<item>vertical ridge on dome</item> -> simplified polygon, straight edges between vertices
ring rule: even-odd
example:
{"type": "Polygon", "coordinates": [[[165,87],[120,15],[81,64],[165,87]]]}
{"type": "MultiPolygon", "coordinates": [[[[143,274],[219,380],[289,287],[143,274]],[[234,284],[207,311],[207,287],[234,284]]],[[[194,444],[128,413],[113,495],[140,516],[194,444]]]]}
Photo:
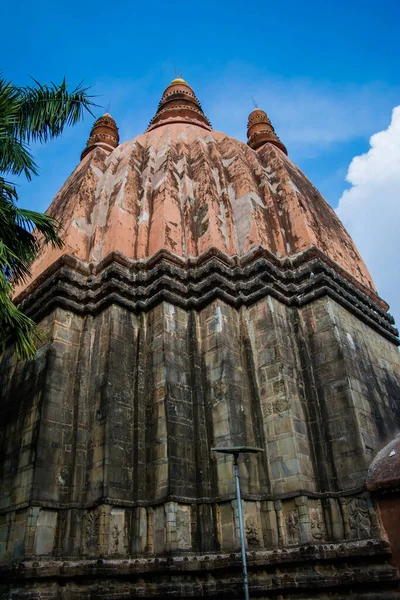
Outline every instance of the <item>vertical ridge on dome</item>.
{"type": "Polygon", "coordinates": [[[178,77],[171,81],[170,85],[166,88],[161,99],[156,113],[151,121],[147,130],[148,131],[165,124],[174,123],[189,123],[211,130],[211,124],[202,109],[201,105],[192,88],[182,78],[178,77]]]}
{"type": "Polygon", "coordinates": [[[271,143],[278,147],[286,154],[288,153],[286,148],[277,135],[266,113],[262,110],[257,108],[251,112],[248,118],[247,131],[248,142],[247,142],[250,147],[255,150],[267,143],[271,143]]]}
{"type": "Polygon", "coordinates": [[[118,128],[115,121],[108,112],[99,117],[95,122],[93,126],[86,146],[81,155],[81,160],[90,152],[97,147],[100,147],[110,152],[119,145],[119,137],[118,128]]]}

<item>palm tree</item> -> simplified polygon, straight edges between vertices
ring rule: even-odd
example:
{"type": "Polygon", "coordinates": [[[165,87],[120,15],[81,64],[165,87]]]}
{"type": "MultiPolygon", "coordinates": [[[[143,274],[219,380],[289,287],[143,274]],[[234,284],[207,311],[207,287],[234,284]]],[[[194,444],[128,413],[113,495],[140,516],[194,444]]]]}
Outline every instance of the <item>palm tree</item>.
{"type": "Polygon", "coordinates": [[[40,336],[33,321],[17,308],[12,300],[14,286],[26,280],[30,273],[30,267],[41,245],[46,244],[62,247],[60,236],[61,224],[48,215],[29,210],[18,208],[16,204],[18,197],[16,189],[8,179],[9,175],[25,175],[29,181],[33,175],[38,175],[37,166],[29,150],[29,144],[36,141],[45,142],[60,135],[66,126],[76,124],[82,117],[85,111],[91,112],[91,107],[95,106],[88,95],[88,90],[81,85],[69,92],[65,78],[60,85],[43,85],[35,81],[33,86],[18,87],[0,77],[0,352],[4,350],[7,340],[14,341],[17,357],[25,359],[33,359],[36,351],[35,342],[40,336]]]}

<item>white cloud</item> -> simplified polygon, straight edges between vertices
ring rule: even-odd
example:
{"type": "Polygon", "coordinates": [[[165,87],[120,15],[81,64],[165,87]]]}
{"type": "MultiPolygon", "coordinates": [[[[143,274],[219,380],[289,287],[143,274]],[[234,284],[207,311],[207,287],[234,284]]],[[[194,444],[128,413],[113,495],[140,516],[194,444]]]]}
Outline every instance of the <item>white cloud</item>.
{"type": "Polygon", "coordinates": [[[370,148],[368,152],[354,158],[349,167],[346,179],[353,186],[344,192],[339,201],[337,213],[355,242],[370,271],[381,297],[391,305],[391,311],[399,328],[400,324],[400,271],[399,267],[400,213],[400,105],[393,109],[392,120],[388,128],[373,135],[370,139],[370,148]]]}

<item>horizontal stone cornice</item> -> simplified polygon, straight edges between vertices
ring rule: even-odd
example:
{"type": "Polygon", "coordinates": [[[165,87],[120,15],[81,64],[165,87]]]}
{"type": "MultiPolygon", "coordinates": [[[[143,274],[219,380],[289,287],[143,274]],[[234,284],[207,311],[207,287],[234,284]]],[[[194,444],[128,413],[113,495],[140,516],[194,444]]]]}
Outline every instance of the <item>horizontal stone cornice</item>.
{"type": "MultiPolygon", "coordinates": [[[[118,577],[121,583],[124,577],[142,576],[141,591],[149,585],[149,593],[145,597],[154,597],[151,592],[162,598],[165,594],[179,596],[179,583],[154,580],[154,573],[180,575],[197,573],[198,581],[203,580],[201,586],[194,587],[193,597],[215,596],[217,582],[227,598],[226,590],[230,587],[236,596],[241,587],[240,552],[185,552],[179,551],[165,556],[151,556],[128,558],[115,557],[108,559],[57,560],[48,558],[44,560],[33,559],[0,565],[0,573],[4,582],[31,580],[56,580],[61,581],[73,578],[77,587],[82,582],[82,578],[94,578],[98,581],[108,577],[118,577]],[[222,571],[235,568],[235,577],[231,571],[222,571]]],[[[396,569],[388,564],[391,551],[388,543],[378,539],[369,539],[338,543],[303,545],[281,549],[250,550],[247,554],[248,565],[255,578],[250,578],[250,589],[255,592],[278,591],[287,589],[305,590],[331,587],[335,589],[344,584],[373,584],[382,581],[395,583],[398,577],[396,569]],[[298,570],[281,573],[274,571],[281,566],[325,564],[336,563],[335,568],[319,574],[318,568],[310,583],[309,572],[306,568],[300,578],[298,570]],[[372,570],[368,563],[380,557],[383,564],[375,564],[372,570]]],[[[98,597],[107,598],[115,597],[113,591],[106,587],[100,591],[97,587],[98,597]]],[[[137,584],[136,580],[131,580],[132,590],[137,584]]],[[[380,594],[368,597],[381,598],[380,594]]]]}
{"type": "Polygon", "coordinates": [[[38,321],[59,305],[78,314],[97,314],[112,304],[118,304],[135,313],[148,310],[162,301],[167,301],[186,309],[199,309],[218,298],[237,308],[251,305],[264,297],[271,296],[290,307],[301,307],[322,296],[329,296],[392,342],[399,345],[398,332],[393,325],[393,318],[386,312],[388,307],[376,294],[361,285],[314,247],[291,258],[279,259],[263,248],[257,248],[242,256],[229,256],[213,248],[197,258],[184,259],[164,250],[146,260],[133,260],[114,252],[98,264],[86,263],[68,255],[61,257],[15,299],[29,315],[38,321]]]}
{"type": "MultiPolygon", "coordinates": [[[[105,504],[109,504],[116,507],[133,509],[139,507],[145,508],[162,506],[170,502],[174,502],[193,506],[207,504],[212,505],[235,501],[236,497],[235,493],[230,494],[214,495],[201,497],[191,496],[182,496],[167,494],[151,499],[127,500],[113,496],[113,497],[102,496],[95,501],[85,502],[81,501],[63,502],[37,499],[33,498],[28,502],[22,502],[17,504],[9,505],[3,509],[0,508],[0,515],[6,514],[13,510],[22,510],[34,506],[47,509],[64,510],[74,509],[85,510],[92,509],[105,504]]],[[[351,489],[335,491],[331,490],[322,492],[303,489],[284,493],[255,493],[241,492],[242,500],[257,502],[276,501],[281,501],[303,497],[310,499],[347,499],[366,492],[365,484],[351,489]]]]}

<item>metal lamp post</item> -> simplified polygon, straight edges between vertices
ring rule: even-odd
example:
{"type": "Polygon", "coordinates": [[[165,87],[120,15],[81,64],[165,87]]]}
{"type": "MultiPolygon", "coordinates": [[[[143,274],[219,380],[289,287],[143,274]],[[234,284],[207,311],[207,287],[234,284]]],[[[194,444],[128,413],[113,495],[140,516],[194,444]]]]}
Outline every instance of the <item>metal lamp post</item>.
{"type": "Polygon", "coordinates": [[[241,499],[240,484],[238,462],[239,453],[256,453],[263,452],[262,448],[250,446],[232,446],[230,447],[221,447],[211,448],[211,450],[216,452],[233,455],[234,459],[234,467],[235,479],[236,495],[238,507],[239,530],[240,536],[240,543],[243,573],[244,595],[245,600],[249,600],[249,592],[248,579],[244,531],[242,506],[241,499]]]}

